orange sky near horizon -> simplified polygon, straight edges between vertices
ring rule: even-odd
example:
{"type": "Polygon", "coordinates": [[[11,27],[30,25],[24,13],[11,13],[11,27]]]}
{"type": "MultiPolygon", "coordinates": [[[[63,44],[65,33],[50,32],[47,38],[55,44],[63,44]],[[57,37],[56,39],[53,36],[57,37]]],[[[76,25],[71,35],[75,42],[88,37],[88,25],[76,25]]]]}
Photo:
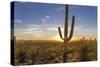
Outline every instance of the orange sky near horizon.
{"type": "MultiPolygon", "coordinates": [[[[42,37],[38,38],[37,36],[37,38],[30,36],[32,37],[23,37],[25,36],[20,37],[16,37],[17,40],[50,40],[63,41],[59,36],[60,35],[55,35],[57,36],[52,36],[42,37]]],[[[96,37],[83,36],[73,36],[71,40],[72,41],[77,41],[83,38],[84,37],[86,37],[84,38],[88,40],[91,39],[95,39],[96,37]]]]}

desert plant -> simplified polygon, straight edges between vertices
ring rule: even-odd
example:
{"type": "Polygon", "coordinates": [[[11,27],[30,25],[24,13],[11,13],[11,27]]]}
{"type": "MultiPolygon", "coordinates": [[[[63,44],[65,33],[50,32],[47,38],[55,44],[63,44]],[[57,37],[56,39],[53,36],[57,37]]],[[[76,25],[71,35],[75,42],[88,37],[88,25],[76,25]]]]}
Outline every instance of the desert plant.
{"type": "MultiPolygon", "coordinates": [[[[58,28],[59,34],[61,39],[64,40],[64,49],[65,51],[65,45],[67,45],[68,41],[70,41],[73,35],[74,28],[75,20],[75,16],[72,17],[72,23],[71,30],[69,36],[68,35],[68,5],[66,5],[65,8],[65,20],[64,33],[64,39],[62,36],[61,30],[59,26],[58,28]]],[[[67,62],[67,52],[64,51],[63,57],[63,62],[67,62]]]]}
{"type": "Polygon", "coordinates": [[[35,64],[37,59],[36,56],[37,56],[36,53],[33,52],[31,55],[31,57],[32,63],[30,64],[35,64]]]}
{"type": "Polygon", "coordinates": [[[81,52],[81,61],[89,61],[88,57],[87,53],[88,55],[88,49],[86,45],[84,45],[83,47],[82,45],[81,52]]]}
{"type": "Polygon", "coordinates": [[[25,51],[20,51],[19,54],[18,59],[20,64],[21,62],[21,64],[25,63],[25,59],[27,58],[27,55],[25,51]]]}

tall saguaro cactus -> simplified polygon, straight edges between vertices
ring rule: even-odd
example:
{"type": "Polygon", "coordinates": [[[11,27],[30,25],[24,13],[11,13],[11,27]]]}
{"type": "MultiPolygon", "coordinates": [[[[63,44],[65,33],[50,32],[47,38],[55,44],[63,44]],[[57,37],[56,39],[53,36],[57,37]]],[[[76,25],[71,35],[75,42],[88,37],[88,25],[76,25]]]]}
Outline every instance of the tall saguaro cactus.
{"type": "Polygon", "coordinates": [[[64,51],[63,58],[63,62],[67,62],[67,52],[65,52],[65,48],[66,50],[65,45],[67,45],[68,41],[70,41],[72,39],[74,28],[75,20],[75,16],[72,17],[72,22],[71,29],[69,35],[68,34],[68,5],[66,5],[65,8],[65,19],[64,32],[64,36],[62,36],[61,30],[59,26],[58,28],[59,34],[61,39],[64,40],[64,51]]]}

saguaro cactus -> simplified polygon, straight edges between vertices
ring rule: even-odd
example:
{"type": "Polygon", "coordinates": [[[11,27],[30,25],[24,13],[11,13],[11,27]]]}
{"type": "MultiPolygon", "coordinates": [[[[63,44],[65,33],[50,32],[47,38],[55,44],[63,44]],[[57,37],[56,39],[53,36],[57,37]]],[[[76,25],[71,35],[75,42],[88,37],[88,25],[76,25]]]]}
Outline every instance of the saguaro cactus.
{"type": "Polygon", "coordinates": [[[64,32],[64,37],[62,37],[62,35],[60,27],[58,27],[59,34],[61,39],[64,40],[64,51],[63,58],[63,62],[67,62],[67,52],[65,52],[65,45],[67,45],[68,41],[70,41],[73,35],[74,28],[75,20],[75,16],[72,17],[72,22],[70,34],[68,36],[68,5],[66,5],[65,8],[65,19],[64,32]]]}

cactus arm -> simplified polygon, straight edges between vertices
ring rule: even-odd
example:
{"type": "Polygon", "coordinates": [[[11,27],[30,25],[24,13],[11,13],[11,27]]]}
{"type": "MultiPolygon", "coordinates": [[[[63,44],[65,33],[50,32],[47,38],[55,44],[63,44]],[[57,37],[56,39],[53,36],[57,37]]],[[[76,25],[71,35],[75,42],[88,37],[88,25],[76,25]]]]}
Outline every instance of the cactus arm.
{"type": "Polygon", "coordinates": [[[64,40],[64,37],[63,39],[60,27],[58,27],[59,35],[62,40],[64,40]]]}
{"type": "Polygon", "coordinates": [[[75,20],[75,16],[73,16],[72,19],[72,23],[71,30],[69,36],[68,41],[71,40],[71,39],[73,35],[74,28],[75,20]]]}

